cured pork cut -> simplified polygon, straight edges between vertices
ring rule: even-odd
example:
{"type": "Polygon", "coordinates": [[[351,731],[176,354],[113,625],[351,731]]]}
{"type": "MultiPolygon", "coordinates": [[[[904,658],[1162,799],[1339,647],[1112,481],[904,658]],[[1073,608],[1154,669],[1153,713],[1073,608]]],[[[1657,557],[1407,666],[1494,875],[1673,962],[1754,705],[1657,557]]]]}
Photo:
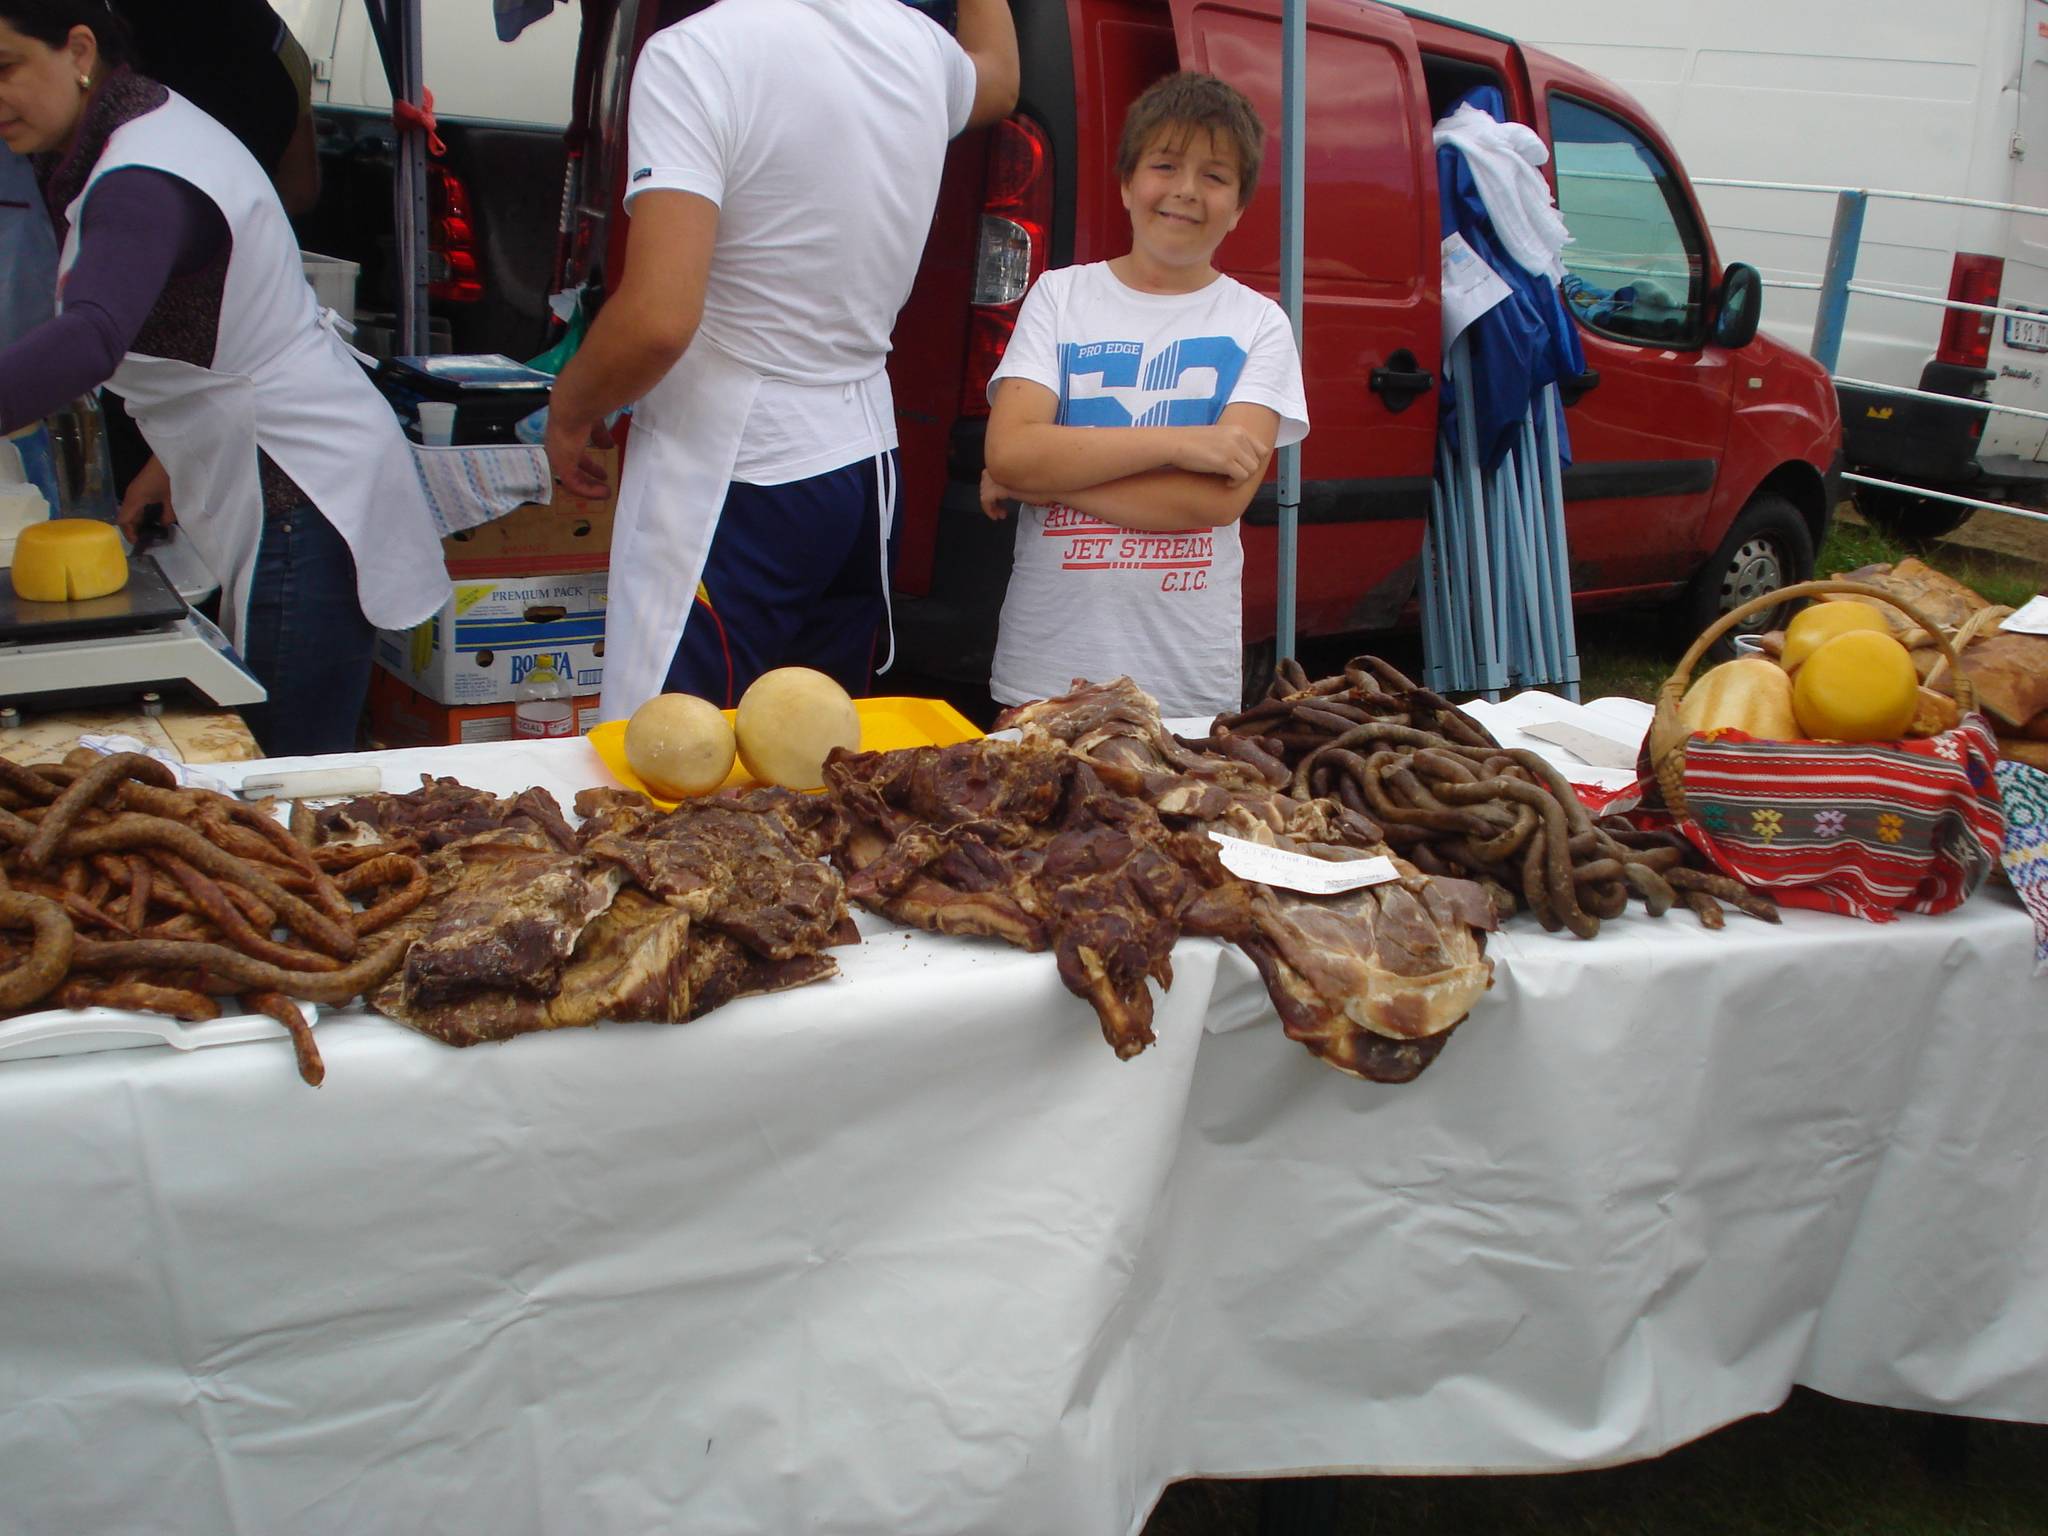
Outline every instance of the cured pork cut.
{"type": "Polygon", "coordinates": [[[1229,883],[1218,864],[1203,868],[1198,850],[1178,849],[1175,835],[1143,801],[1109,790],[1090,766],[1060,745],[977,741],[940,748],[911,748],[885,753],[834,753],[825,766],[826,781],[848,824],[837,855],[851,898],[899,922],[939,932],[999,938],[1028,950],[1052,949],[1063,984],[1093,1005],[1107,1040],[1120,1058],[1133,1057],[1154,1041],[1148,978],[1170,986],[1170,952],[1181,931],[1212,932],[1241,925],[1246,911],[1229,883]]]}
{"type": "Polygon", "coordinates": [[[1197,750],[1165,731],[1152,700],[1127,677],[1008,711],[997,723],[1019,729],[1025,745],[1059,743],[1091,765],[1105,783],[1144,800],[1188,841],[1208,846],[1210,830],[1322,858],[1390,857],[1400,874],[1394,881],[1332,896],[1311,895],[1247,881],[1248,921],[1227,935],[1256,963],[1288,1035],[1338,1070],[1377,1081],[1407,1082],[1424,1069],[1491,983],[1491,963],[1483,954],[1483,934],[1498,925],[1493,901],[1473,882],[1426,875],[1386,849],[1372,820],[1329,799],[1294,800],[1277,789],[1271,768],[1197,750]]]}
{"type": "Polygon", "coordinates": [[[369,998],[373,1007],[449,1044],[461,1045],[607,1020],[681,1023],[737,997],[802,985],[837,974],[826,947],[857,940],[840,876],[822,857],[841,829],[836,809],[823,798],[767,789],[691,802],[666,815],[632,791],[592,790],[577,797],[581,828],[573,828],[544,790],[501,799],[446,780],[429,780],[409,796],[369,796],[331,812],[323,825],[339,841],[376,843],[388,837],[428,847],[429,897],[405,920],[405,965],[369,998]]]}
{"type": "Polygon", "coordinates": [[[559,988],[564,969],[586,927],[609,908],[625,878],[623,869],[559,850],[537,833],[491,832],[454,844],[428,857],[431,919],[409,950],[398,977],[409,1001],[420,1006],[438,1003],[484,986],[550,996],[559,988]]]}

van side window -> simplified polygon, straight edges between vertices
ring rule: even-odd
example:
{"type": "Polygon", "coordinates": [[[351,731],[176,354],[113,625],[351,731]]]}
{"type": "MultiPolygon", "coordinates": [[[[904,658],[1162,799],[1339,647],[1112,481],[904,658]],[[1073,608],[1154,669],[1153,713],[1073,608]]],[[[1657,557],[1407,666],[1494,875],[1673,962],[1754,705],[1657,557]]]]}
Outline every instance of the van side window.
{"type": "Polygon", "coordinates": [[[1568,273],[1560,286],[1572,310],[1588,328],[1617,339],[1664,346],[1696,347],[1704,342],[1704,243],[1670,165],[1626,123],[1583,102],[1553,93],[1550,106],[1558,207],[1573,238],[1560,255],[1568,273]]]}

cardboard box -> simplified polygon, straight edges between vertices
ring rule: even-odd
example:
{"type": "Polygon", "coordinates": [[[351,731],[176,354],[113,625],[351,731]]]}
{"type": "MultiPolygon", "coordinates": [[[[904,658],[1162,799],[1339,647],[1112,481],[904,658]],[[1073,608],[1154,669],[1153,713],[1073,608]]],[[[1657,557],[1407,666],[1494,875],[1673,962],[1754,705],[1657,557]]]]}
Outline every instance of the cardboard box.
{"type": "MultiPolygon", "coordinates": [[[[426,697],[383,668],[373,669],[367,708],[370,738],[377,748],[419,747],[513,740],[515,703],[451,706],[426,697]]],[[[586,734],[599,721],[597,696],[592,694],[574,699],[579,733],[586,734]]]]}
{"type": "Polygon", "coordinates": [[[618,449],[592,450],[611,483],[611,492],[599,499],[582,499],[560,492],[552,504],[527,503],[501,518],[443,539],[444,557],[451,575],[459,580],[491,576],[520,576],[606,570],[609,562],[618,483],[618,449]]]}
{"type": "Polygon", "coordinates": [[[565,684],[574,696],[597,692],[602,683],[607,574],[600,571],[457,582],[440,614],[410,631],[380,631],[375,652],[378,663],[436,702],[452,705],[512,704],[538,684],[565,684]]]}

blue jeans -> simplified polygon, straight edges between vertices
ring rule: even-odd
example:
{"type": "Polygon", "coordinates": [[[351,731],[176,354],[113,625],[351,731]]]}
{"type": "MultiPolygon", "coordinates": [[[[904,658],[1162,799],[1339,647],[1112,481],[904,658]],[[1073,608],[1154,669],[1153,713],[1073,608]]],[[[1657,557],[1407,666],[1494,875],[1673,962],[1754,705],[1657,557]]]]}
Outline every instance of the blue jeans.
{"type": "Polygon", "coordinates": [[[267,756],[285,756],[353,751],[368,685],[376,631],[360,610],[354,559],[342,535],[311,505],[266,518],[254,577],[242,650],[250,669],[270,694],[266,703],[243,708],[242,714],[267,756]]]}

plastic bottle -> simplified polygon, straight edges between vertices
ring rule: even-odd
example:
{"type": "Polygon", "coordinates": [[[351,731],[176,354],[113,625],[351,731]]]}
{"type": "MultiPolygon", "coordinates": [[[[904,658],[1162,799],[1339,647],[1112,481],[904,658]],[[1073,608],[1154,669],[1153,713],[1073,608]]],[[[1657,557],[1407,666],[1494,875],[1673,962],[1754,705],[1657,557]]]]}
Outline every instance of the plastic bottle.
{"type": "Polygon", "coordinates": [[[520,687],[515,703],[513,718],[514,739],[551,739],[571,737],[577,734],[574,699],[567,682],[550,674],[529,681],[520,687]]]}

